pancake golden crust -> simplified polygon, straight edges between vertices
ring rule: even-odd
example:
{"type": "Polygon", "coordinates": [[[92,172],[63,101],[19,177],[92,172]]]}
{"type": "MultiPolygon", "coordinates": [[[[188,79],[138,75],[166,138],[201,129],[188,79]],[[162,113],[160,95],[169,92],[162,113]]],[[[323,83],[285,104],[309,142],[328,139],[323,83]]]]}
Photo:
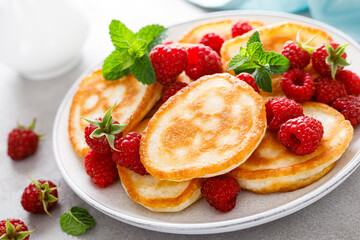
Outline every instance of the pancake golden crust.
{"type": "MultiPolygon", "coordinates": [[[[190,31],[179,40],[179,42],[186,43],[198,43],[205,34],[212,32],[216,33],[221,36],[226,40],[231,39],[231,29],[233,24],[240,19],[235,20],[229,20],[224,20],[211,22],[207,22],[199,25],[190,30],[190,31]]],[[[242,20],[248,22],[252,27],[256,28],[260,27],[264,25],[262,22],[243,19],[240,20],[242,20]]]]}
{"type": "Polygon", "coordinates": [[[70,110],[68,131],[70,140],[76,152],[81,156],[85,156],[89,149],[85,143],[83,131],[88,124],[82,117],[93,119],[103,116],[108,109],[113,106],[116,101],[117,104],[113,111],[113,118],[122,124],[130,122],[124,130],[125,134],[131,130],[144,116],[152,107],[160,97],[162,87],[158,82],[149,86],[141,84],[131,75],[127,76],[115,81],[106,81],[103,77],[100,68],[84,78],[80,83],[77,91],[74,96],[70,110]]]}
{"type": "Polygon", "coordinates": [[[141,140],[140,149],[141,160],[148,172],[156,178],[175,181],[182,181],[200,177],[209,177],[223,174],[235,168],[247,159],[261,141],[266,129],[266,116],[264,103],[262,98],[247,84],[226,73],[212,75],[203,77],[184,88],[164,103],[151,119],[141,140]]]}
{"type": "Polygon", "coordinates": [[[324,134],[319,147],[314,153],[304,156],[297,156],[289,151],[277,141],[277,133],[267,130],[264,139],[248,160],[243,164],[228,174],[237,178],[241,187],[258,193],[267,193],[281,191],[289,191],[304,187],[319,179],[332,169],[335,163],[341,156],[352,139],[353,129],[349,121],[345,120],[343,115],[334,109],[324,104],[312,102],[307,102],[303,104],[304,114],[315,118],[321,121],[324,127],[324,134]]]}

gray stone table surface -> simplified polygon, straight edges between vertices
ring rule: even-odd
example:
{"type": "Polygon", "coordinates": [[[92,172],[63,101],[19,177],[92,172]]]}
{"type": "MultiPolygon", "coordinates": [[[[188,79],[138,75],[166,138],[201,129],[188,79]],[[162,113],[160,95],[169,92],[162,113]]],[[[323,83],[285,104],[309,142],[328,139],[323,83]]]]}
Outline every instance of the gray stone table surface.
{"type": "Polygon", "coordinates": [[[108,25],[112,19],[119,19],[124,22],[132,29],[138,29],[142,26],[152,23],[159,23],[165,25],[170,25],[201,16],[205,11],[194,6],[184,1],[177,0],[172,1],[160,0],[149,1],[143,0],[122,1],[110,0],[103,1],[89,0],[83,0],[82,4],[88,10],[91,29],[89,37],[84,47],[82,62],[65,75],[54,79],[42,81],[32,81],[24,78],[14,71],[0,64],[0,112],[1,116],[0,139],[0,219],[11,218],[19,218],[26,222],[31,229],[36,228],[30,239],[41,240],[51,239],[55,240],[70,239],[125,239],[155,239],[159,240],[172,239],[274,239],[360,239],[360,170],[355,171],[348,179],[332,192],[320,200],[300,211],[278,220],[252,228],[234,232],[210,235],[179,235],[156,232],[138,228],[113,219],[94,209],[78,197],[65,182],[57,168],[52,148],[52,129],[56,112],[64,96],[73,83],[85,69],[101,61],[112,49],[107,30],[108,25]],[[29,170],[34,178],[47,178],[62,184],[59,191],[60,199],[59,204],[52,212],[51,218],[46,215],[33,215],[24,211],[20,204],[20,200],[23,190],[29,183],[28,174],[29,170]],[[9,131],[16,126],[17,121],[23,124],[29,124],[34,117],[38,118],[36,131],[45,135],[41,141],[38,152],[33,157],[21,162],[12,161],[7,155],[7,136],[9,131]],[[86,207],[96,220],[96,226],[83,235],[76,237],[65,234],[59,226],[59,216],[73,206],[86,207]]]}

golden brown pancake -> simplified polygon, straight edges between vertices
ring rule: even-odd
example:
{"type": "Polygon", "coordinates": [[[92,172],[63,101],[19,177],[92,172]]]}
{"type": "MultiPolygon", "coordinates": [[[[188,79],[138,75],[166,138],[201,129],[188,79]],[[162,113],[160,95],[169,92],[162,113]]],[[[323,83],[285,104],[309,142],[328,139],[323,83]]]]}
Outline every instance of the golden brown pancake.
{"type": "Polygon", "coordinates": [[[277,132],[267,130],[264,138],[258,147],[247,161],[228,174],[236,178],[242,188],[258,193],[284,192],[298,189],[306,186],[316,181],[330,171],[347,147],[353,136],[353,128],[349,121],[345,120],[343,115],[331,107],[321,103],[311,102],[307,102],[302,105],[305,115],[315,118],[322,122],[324,129],[324,134],[318,149],[313,153],[303,156],[298,156],[286,149],[277,139],[277,132]]]}
{"type": "Polygon", "coordinates": [[[209,177],[223,174],[230,171],[245,161],[259,144],[264,135],[266,128],[266,113],[263,99],[246,83],[226,73],[205,76],[185,87],[165,102],[151,119],[141,139],[140,152],[141,160],[148,172],[158,179],[181,181],[197,178],[209,177]]]}
{"type": "MultiPolygon", "coordinates": [[[[150,175],[140,175],[128,169],[118,166],[118,173],[122,183],[123,188],[131,199],[149,209],[156,212],[175,212],[180,211],[189,206],[200,198],[201,198],[201,179],[195,179],[183,182],[176,182],[163,180],[159,180],[150,175]]],[[[140,133],[145,129],[150,119],[146,119],[137,125],[133,130],[140,133]]]]}
{"type": "Polygon", "coordinates": [[[87,76],[81,81],[73,98],[70,110],[68,131],[70,140],[75,151],[81,156],[85,156],[89,149],[84,138],[84,129],[89,123],[82,118],[94,119],[103,116],[108,109],[117,103],[112,113],[113,118],[123,124],[130,123],[124,130],[125,135],[129,131],[139,122],[158,100],[161,94],[162,86],[158,83],[150,85],[145,85],[136,80],[131,74],[116,81],[108,81],[104,79],[100,69],[87,76]],[[131,118],[129,123],[130,116],[131,118]]]}

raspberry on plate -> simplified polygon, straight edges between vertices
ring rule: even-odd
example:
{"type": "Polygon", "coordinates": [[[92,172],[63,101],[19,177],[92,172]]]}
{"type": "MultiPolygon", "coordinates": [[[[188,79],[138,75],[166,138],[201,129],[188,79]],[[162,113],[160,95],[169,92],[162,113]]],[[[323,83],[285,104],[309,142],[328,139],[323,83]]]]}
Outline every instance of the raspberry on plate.
{"type": "Polygon", "coordinates": [[[315,80],[316,89],[314,94],[316,102],[321,102],[327,104],[334,102],[337,98],[346,96],[347,95],[346,90],[344,86],[341,82],[333,80],[331,77],[320,77],[316,79],[315,80]]]}
{"type": "Polygon", "coordinates": [[[166,45],[158,45],[152,49],[149,55],[153,67],[155,72],[157,81],[164,85],[171,85],[176,81],[176,77],[182,72],[183,72],[188,62],[187,58],[187,53],[185,48],[166,45]]]}
{"type": "Polygon", "coordinates": [[[115,147],[120,151],[113,151],[112,154],[112,158],[114,162],[121,166],[129,169],[141,175],[145,175],[149,174],[143,165],[140,160],[139,148],[140,146],[141,134],[140,134],[136,132],[129,132],[125,137],[121,138],[115,142],[115,147]]]}
{"type": "Polygon", "coordinates": [[[350,96],[339,98],[338,98],[333,102],[331,106],[339,111],[344,115],[345,119],[349,120],[354,127],[360,123],[360,98],[355,96],[349,95],[350,96]]]}
{"type": "Polygon", "coordinates": [[[278,135],[279,142],[283,145],[289,150],[297,155],[306,155],[314,152],[318,147],[321,141],[324,131],[322,124],[319,120],[306,116],[301,116],[297,118],[290,119],[281,125],[278,135]]]}
{"type": "Polygon", "coordinates": [[[247,83],[257,92],[259,93],[259,89],[255,81],[253,76],[251,74],[247,73],[240,73],[240,74],[236,76],[239,79],[246,82],[247,83]]]}
{"type": "Polygon", "coordinates": [[[7,152],[10,157],[14,160],[22,160],[36,153],[38,147],[38,143],[41,136],[42,135],[38,135],[33,131],[35,126],[36,121],[35,118],[28,128],[25,128],[25,127],[18,124],[18,127],[12,130],[8,135],[8,147],[7,152]]]}
{"type": "Polygon", "coordinates": [[[85,170],[87,174],[91,177],[93,181],[98,187],[103,188],[107,187],[108,186],[114,182],[114,180],[118,178],[118,175],[116,165],[112,160],[111,155],[111,153],[104,154],[98,153],[94,150],[90,150],[85,157],[84,163],[85,165],[85,170]]]}
{"type": "Polygon", "coordinates": [[[32,182],[25,188],[21,198],[21,204],[26,211],[33,213],[46,213],[50,215],[49,211],[54,208],[57,204],[58,200],[58,190],[57,192],[58,187],[52,181],[46,180],[41,179],[37,181],[31,178],[32,182]]]}
{"type": "Polygon", "coordinates": [[[342,70],[337,72],[335,79],[343,83],[345,87],[347,94],[350,95],[358,96],[360,93],[360,77],[355,73],[349,70],[342,70]]]}
{"type": "Polygon", "coordinates": [[[162,93],[161,100],[162,103],[166,102],[170,97],[174,95],[180,90],[188,85],[189,84],[187,84],[183,82],[175,82],[174,84],[170,86],[166,86],[163,91],[162,93]]]}
{"type": "Polygon", "coordinates": [[[330,76],[335,79],[336,72],[343,69],[343,67],[350,64],[345,61],[347,54],[346,56],[345,49],[346,45],[341,46],[337,43],[329,41],[322,45],[317,49],[312,52],[312,60],[313,68],[320,74],[324,76],[330,76]]]}
{"type": "Polygon", "coordinates": [[[284,97],[280,97],[271,99],[265,104],[266,110],[267,124],[268,122],[269,129],[274,131],[279,130],[280,126],[285,122],[290,119],[299,117],[300,116],[304,116],[302,107],[299,104],[292,100],[288,99],[284,97]]]}
{"type": "Polygon", "coordinates": [[[28,228],[24,222],[18,219],[8,219],[4,220],[0,220],[0,235],[1,239],[22,240],[27,240],[30,238],[30,234],[35,230],[28,231],[28,228]]]}
{"type": "Polygon", "coordinates": [[[241,189],[239,184],[236,179],[227,176],[218,176],[206,179],[202,183],[201,192],[205,199],[209,204],[209,205],[213,207],[217,210],[223,212],[228,212],[234,208],[236,204],[236,196],[240,193],[241,189]]]}
{"type": "Polygon", "coordinates": [[[105,154],[111,152],[111,149],[114,149],[114,141],[122,136],[122,131],[128,124],[120,125],[119,122],[113,120],[111,115],[112,111],[116,104],[113,105],[105,114],[103,118],[98,118],[94,120],[84,119],[90,123],[84,130],[85,140],[88,146],[93,150],[99,153],[105,154]]]}
{"type": "Polygon", "coordinates": [[[185,70],[187,76],[189,76],[192,80],[196,80],[202,76],[209,75],[222,72],[222,66],[220,58],[218,54],[213,50],[209,47],[201,44],[198,44],[187,49],[188,55],[188,62],[187,66],[185,70]]]}
{"type": "Polygon", "coordinates": [[[313,77],[308,73],[300,69],[294,68],[296,69],[291,69],[284,73],[281,78],[280,85],[283,91],[287,97],[295,100],[301,102],[310,100],[315,91],[315,86],[313,77]]]}
{"type": "Polygon", "coordinates": [[[210,47],[220,55],[220,50],[222,45],[225,41],[225,39],[219,35],[215,33],[211,32],[204,35],[201,39],[199,43],[203,44],[210,47]]]}
{"type": "Polygon", "coordinates": [[[231,29],[232,35],[233,38],[237,36],[240,36],[249,31],[253,29],[253,27],[247,22],[242,21],[238,21],[233,25],[231,29]]]}
{"type": "Polygon", "coordinates": [[[307,50],[306,50],[302,48],[297,44],[293,41],[287,41],[284,45],[281,52],[282,55],[289,59],[290,63],[290,68],[299,68],[301,69],[306,67],[310,62],[310,55],[307,50]]]}

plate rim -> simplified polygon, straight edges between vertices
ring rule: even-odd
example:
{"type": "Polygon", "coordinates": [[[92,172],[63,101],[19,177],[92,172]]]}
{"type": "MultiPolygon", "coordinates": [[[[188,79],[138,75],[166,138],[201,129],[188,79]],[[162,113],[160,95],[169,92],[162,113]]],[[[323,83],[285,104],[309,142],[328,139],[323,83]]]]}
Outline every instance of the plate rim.
{"type": "MultiPolygon", "coordinates": [[[[57,165],[63,177],[73,192],[92,207],[113,218],[134,226],[155,231],[161,232],[181,234],[208,234],[229,232],[254,227],[284,217],[302,209],[322,198],[333,190],[349,177],[360,165],[360,151],[332,178],[316,189],[290,202],[270,210],[245,217],[217,222],[207,223],[171,223],[161,222],[138,218],[117,212],[106,206],[102,205],[90,196],[84,192],[73,182],[63,166],[57,148],[57,132],[60,122],[60,117],[64,110],[66,105],[75,92],[79,82],[92,71],[99,66],[98,62],[97,64],[85,69],[73,84],[64,97],[57,111],[52,131],[53,151],[57,165]]],[[[323,29],[334,32],[342,37],[360,51],[360,45],[352,38],[345,33],[327,24],[314,19],[294,14],[274,11],[254,10],[232,10],[230,11],[222,11],[202,14],[201,16],[184,21],[168,26],[168,28],[176,27],[185,24],[219,18],[234,17],[238,17],[260,15],[274,17],[282,17],[305,23],[309,23],[323,29]]]]}

